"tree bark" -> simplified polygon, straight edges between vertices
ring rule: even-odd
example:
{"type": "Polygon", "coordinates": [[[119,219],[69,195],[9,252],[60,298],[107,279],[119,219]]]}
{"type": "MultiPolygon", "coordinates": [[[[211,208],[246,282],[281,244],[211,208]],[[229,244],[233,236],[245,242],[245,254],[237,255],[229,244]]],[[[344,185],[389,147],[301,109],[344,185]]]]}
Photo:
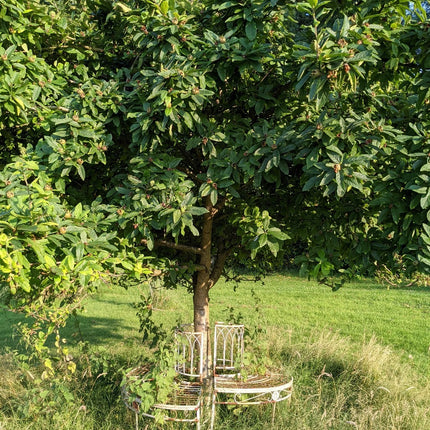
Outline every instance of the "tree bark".
{"type": "Polygon", "coordinates": [[[204,332],[204,337],[205,367],[204,372],[204,378],[209,377],[212,364],[212,357],[210,345],[210,330],[209,307],[209,295],[210,283],[211,261],[212,233],[214,210],[213,206],[209,197],[205,198],[205,206],[208,211],[203,218],[203,225],[201,239],[200,265],[206,268],[198,272],[195,280],[194,287],[193,303],[194,307],[194,327],[195,331],[204,332]]]}

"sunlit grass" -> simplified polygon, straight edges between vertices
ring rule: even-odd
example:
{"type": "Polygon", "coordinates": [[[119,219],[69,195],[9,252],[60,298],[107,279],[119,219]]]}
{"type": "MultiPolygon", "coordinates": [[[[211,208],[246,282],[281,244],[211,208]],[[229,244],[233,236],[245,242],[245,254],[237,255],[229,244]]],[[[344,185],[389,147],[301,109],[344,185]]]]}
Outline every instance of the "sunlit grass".
{"type": "MultiPolygon", "coordinates": [[[[264,323],[269,328],[274,327],[285,335],[298,338],[307,336],[317,328],[326,328],[360,343],[364,336],[375,335],[379,342],[396,350],[403,359],[410,361],[426,375],[430,370],[430,289],[387,289],[369,280],[349,284],[334,293],[328,288],[298,277],[281,275],[274,275],[261,282],[244,282],[239,284],[234,292],[232,284],[218,283],[211,292],[211,321],[225,321],[234,318],[242,320],[247,326],[264,323]]],[[[145,287],[125,289],[107,286],[86,302],[84,311],[77,316],[83,340],[112,349],[117,354],[131,347],[139,347],[141,336],[138,331],[139,323],[133,304],[137,302],[141,293],[146,293],[145,287]]],[[[158,291],[154,319],[168,329],[180,322],[192,321],[192,296],[182,289],[168,291],[158,291]]],[[[0,311],[0,345],[14,345],[12,325],[18,319],[15,315],[0,311]]],[[[71,319],[65,334],[70,339],[79,341],[80,335],[75,319],[71,319]]]]}
{"type": "MultiPolygon", "coordinates": [[[[294,276],[274,275],[261,282],[243,282],[234,290],[232,285],[221,283],[215,286],[211,293],[211,321],[225,321],[230,319],[232,315],[248,325],[265,324],[269,329],[274,328],[284,336],[292,336],[296,339],[304,338],[317,329],[329,329],[360,343],[364,337],[376,336],[379,342],[392,348],[406,361],[410,362],[426,375],[430,372],[430,289],[388,289],[369,280],[348,284],[337,292],[332,292],[330,288],[294,276]]],[[[178,315],[185,321],[192,321],[192,298],[181,290],[162,293],[165,298],[165,306],[178,310],[170,314],[162,309],[154,317],[166,325],[175,325],[178,315]]]]}

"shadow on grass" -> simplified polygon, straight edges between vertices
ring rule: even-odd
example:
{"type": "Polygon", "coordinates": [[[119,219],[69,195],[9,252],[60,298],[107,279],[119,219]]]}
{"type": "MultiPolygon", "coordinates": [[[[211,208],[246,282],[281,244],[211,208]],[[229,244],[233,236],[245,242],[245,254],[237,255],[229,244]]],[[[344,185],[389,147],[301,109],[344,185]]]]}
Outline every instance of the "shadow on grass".
{"type": "Polygon", "coordinates": [[[76,316],[71,316],[68,321],[66,327],[61,331],[62,337],[70,340],[74,339],[77,341],[87,341],[96,346],[103,346],[109,343],[123,342],[127,340],[138,340],[139,337],[136,325],[126,324],[124,318],[120,317],[91,317],[80,314],[76,316]]]}
{"type": "Polygon", "coordinates": [[[126,307],[133,308],[133,310],[135,306],[135,302],[138,302],[138,298],[134,301],[130,301],[125,298],[121,300],[122,299],[109,299],[101,298],[96,296],[94,299],[99,305],[103,306],[103,304],[110,305],[112,310],[116,307],[121,307],[125,306],[126,307]]]}
{"type": "Polygon", "coordinates": [[[7,348],[16,349],[18,345],[19,340],[19,336],[16,332],[15,328],[18,323],[25,321],[25,317],[22,315],[14,313],[5,309],[0,309],[0,350],[7,349],[7,348]]]}
{"type": "MultiPolygon", "coordinates": [[[[96,346],[102,346],[108,343],[114,344],[126,341],[139,341],[140,337],[138,331],[138,326],[131,324],[127,324],[123,317],[91,317],[80,314],[76,316],[71,316],[68,321],[66,326],[61,330],[61,336],[72,343],[83,341],[87,341],[96,346]]],[[[16,329],[18,323],[27,321],[24,315],[16,314],[9,311],[0,309],[0,352],[10,349],[15,350],[20,350],[20,336],[16,329]]],[[[52,343],[54,339],[49,339],[48,344],[52,343]]]]}
{"type": "Polygon", "coordinates": [[[411,291],[423,293],[430,293],[430,286],[425,286],[413,285],[407,286],[403,285],[397,286],[393,286],[386,284],[378,283],[373,279],[365,279],[361,280],[354,280],[350,282],[347,282],[343,288],[347,288],[350,286],[360,289],[365,290],[371,290],[394,291],[411,291]]]}

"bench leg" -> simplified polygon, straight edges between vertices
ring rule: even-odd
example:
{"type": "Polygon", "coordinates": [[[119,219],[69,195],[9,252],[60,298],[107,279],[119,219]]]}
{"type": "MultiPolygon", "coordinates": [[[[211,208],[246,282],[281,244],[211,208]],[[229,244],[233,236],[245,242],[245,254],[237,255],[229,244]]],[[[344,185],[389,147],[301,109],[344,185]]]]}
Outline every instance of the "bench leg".
{"type": "Polygon", "coordinates": [[[196,425],[196,430],[200,430],[201,426],[200,428],[201,412],[201,406],[199,406],[198,410],[197,408],[196,416],[197,420],[196,425]]]}
{"type": "Polygon", "coordinates": [[[216,407],[216,392],[214,389],[212,397],[212,406],[211,417],[211,421],[210,430],[213,430],[214,428],[215,419],[216,407]]]}
{"type": "Polygon", "coordinates": [[[272,412],[272,421],[271,426],[273,429],[275,421],[276,406],[276,402],[273,403],[272,412]]]}

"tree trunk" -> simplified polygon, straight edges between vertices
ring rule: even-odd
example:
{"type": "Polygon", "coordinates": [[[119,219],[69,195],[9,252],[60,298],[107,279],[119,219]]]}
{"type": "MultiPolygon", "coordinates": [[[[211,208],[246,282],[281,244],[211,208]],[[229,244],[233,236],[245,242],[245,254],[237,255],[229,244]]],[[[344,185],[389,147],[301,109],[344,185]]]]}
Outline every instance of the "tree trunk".
{"type": "Polygon", "coordinates": [[[212,357],[210,343],[210,330],[209,307],[209,291],[210,287],[211,259],[212,231],[214,209],[209,197],[206,197],[205,206],[208,211],[203,218],[203,224],[201,242],[200,265],[206,269],[198,271],[194,286],[193,304],[194,306],[194,327],[195,331],[204,332],[204,347],[205,359],[204,378],[209,377],[212,364],[212,357]]]}

